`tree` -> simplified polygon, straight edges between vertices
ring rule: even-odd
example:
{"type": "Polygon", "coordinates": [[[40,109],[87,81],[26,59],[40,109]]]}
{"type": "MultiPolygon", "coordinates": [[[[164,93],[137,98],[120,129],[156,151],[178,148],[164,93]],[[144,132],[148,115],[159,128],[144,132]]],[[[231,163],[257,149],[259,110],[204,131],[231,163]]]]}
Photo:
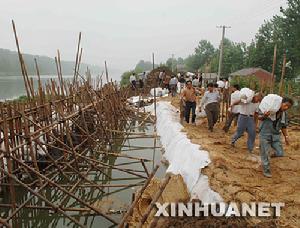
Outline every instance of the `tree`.
{"type": "Polygon", "coordinates": [[[132,75],[134,71],[127,71],[123,73],[121,77],[121,83],[120,81],[121,86],[124,86],[129,85],[129,79],[131,75],[132,75]]]}
{"type": "Polygon", "coordinates": [[[215,49],[214,47],[209,41],[205,40],[201,40],[195,50],[194,54],[187,57],[185,61],[186,67],[187,65],[188,70],[193,71],[195,71],[199,69],[205,65],[206,63],[210,62],[211,59],[215,53],[215,49]]]}
{"type": "Polygon", "coordinates": [[[177,59],[173,58],[169,58],[166,62],[166,65],[171,71],[172,69],[175,70],[178,63],[177,59]]]}
{"type": "Polygon", "coordinates": [[[289,72],[293,75],[290,76],[295,76],[300,73],[300,17],[300,1],[298,0],[288,0],[288,7],[285,9],[280,8],[283,15],[281,19],[281,25],[280,23],[281,32],[283,39],[284,48],[287,50],[287,57],[291,62],[292,70],[289,72]]]}
{"type": "Polygon", "coordinates": [[[146,71],[152,70],[153,66],[152,62],[148,61],[140,60],[137,64],[134,71],[137,73],[140,73],[146,71]]]}

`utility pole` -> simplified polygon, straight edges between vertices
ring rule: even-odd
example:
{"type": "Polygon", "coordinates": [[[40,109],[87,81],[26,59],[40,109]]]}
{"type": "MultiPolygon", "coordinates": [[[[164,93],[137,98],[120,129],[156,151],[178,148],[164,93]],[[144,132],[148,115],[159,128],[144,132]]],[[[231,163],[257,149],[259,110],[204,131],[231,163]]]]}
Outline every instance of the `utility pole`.
{"type": "Polygon", "coordinates": [[[155,60],[154,59],[155,57],[153,52],[152,54],[152,70],[154,70],[155,66],[155,61],[154,63],[155,60]]]}
{"type": "Polygon", "coordinates": [[[174,54],[172,54],[172,72],[174,72],[174,54]]]}
{"type": "Polygon", "coordinates": [[[222,66],[223,56],[224,42],[225,32],[226,28],[231,28],[230,26],[226,26],[222,25],[224,26],[217,26],[217,28],[222,28],[222,37],[220,46],[220,50],[219,61],[218,73],[217,80],[220,80],[220,78],[222,71],[222,66]]]}

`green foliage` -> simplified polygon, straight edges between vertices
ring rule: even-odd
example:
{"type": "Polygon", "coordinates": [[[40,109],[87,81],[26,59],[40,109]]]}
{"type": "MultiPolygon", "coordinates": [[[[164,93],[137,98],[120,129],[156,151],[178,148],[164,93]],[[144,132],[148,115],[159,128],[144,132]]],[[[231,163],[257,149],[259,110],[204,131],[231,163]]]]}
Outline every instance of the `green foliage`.
{"type": "MultiPolygon", "coordinates": [[[[261,67],[269,71],[272,70],[274,46],[277,45],[277,62],[275,72],[276,75],[280,75],[282,67],[284,49],[285,51],[286,49],[287,61],[291,61],[291,68],[286,68],[286,78],[293,78],[300,73],[300,4],[300,0],[288,0],[288,7],[285,9],[281,9],[282,16],[274,16],[272,20],[266,22],[260,27],[258,32],[256,35],[255,40],[248,48],[249,53],[247,63],[252,66],[257,67],[261,67]]],[[[277,79],[281,78],[277,76],[277,79]]]]}
{"type": "Polygon", "coordinates": [[[256,91],[258,91],[260,86],[259,81],[255,76],[243,77],[236,76],[232,78],[230,82],[231,85],[237,84],[240,85],[241,88],[248,88],[252,89],[256,91]]]}
{"type": "Polygon", "coordinates": [[[121,83],[120,81],[121,86],[125,86],[129,85],[129,79],[131,75],[132,75],[134,71],[126,71],[128,72],[124,72],[121,77],[121,83]]]}
{"type": "MultiPolygon", "coordinates": [[[[138,74],[147,71],[151,71],[153,68],[153,64],[149,61],[140,60],[137,64],[134,70],[127,71],[122,74],[121,79],[121,83],[120,81],[121,86],[125,86],[129,85],[129,80],[130,76],[134,73],[138,74]]],[[[154,66],[155,68],[159,66],[155,64],[154,66]]]]}
{"type": "Polygon", "coordinates": [[[195,50],[194,54],[193,54],[189,56],[185,59],[185,64],[188,70],[191,71],[196,71],[206,64],[210,62],[212,58],[215,53],[215,49],[214,47],[209,41],[205,40],[201,40],[195,50]]]}
{"type": "Polygon", "coordinates": [[[152,62],[148,61],[140,60],[137,64],[134,70],[136,73],[140,73],[145,71],[149,71],[153,69],[153,65],[152,62]]]}

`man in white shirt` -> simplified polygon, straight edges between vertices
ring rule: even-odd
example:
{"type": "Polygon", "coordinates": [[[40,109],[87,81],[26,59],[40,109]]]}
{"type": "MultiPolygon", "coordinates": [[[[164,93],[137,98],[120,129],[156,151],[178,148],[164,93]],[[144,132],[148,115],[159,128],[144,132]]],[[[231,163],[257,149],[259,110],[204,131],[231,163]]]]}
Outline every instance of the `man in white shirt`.
{"type": "Polygon", "coordinates": [[[194,77],[192,81],[192,83],[193,87],[198,88],[199,86],[199,79],[196,77],[194,77]]]}
{"type": "Polygon", "coordinates": [[[171,91],[171,95],[174,96],[176,96],[177,88],[177,86],[178,80],[176,76],[172,76],[171,80],[170,78],[169,86],[171,91]]]}
{"type": "Polygon", "coordinates": [[[219,106],[220,98],[220,93],[214,89],[214,85],[213,83],[209,83],[207,86],[207,90],[202,98],[200,105],[201,109],[203,109],[204,107],[207,117],[208,123],[208,127],[209,131],[213,132],[213,128],[214,126],[217,122],[219,116],[220,110],[219,106]]]}
{"type": "Polygon", "coordinates": [[[129,80],[133,89],[136,89],[136,74],[133,72],[134,73],[130,76],[129,80]]]}
{"type": "Polygon", "coordinates": [[[223,80],[220,80],[215,83],[218,85],[218,88],[222,88],[221,89],[225,87],[225,84],[223,80]]]}
{"type": "Polygon", "coordinates": [[[258,110],[259,104],[260,103],[262,99],[262,95],[258,93],[253,96],[252,102],[248,103],[236,102],[236,103],[232,105],[240,104],[239,111],[239,115],[238,119],[237,130],[235,134],[234,134],[232,138],[231,145],[234,146],[236,142],[239,138],[243,136],[244,132],[246,131],[248,135],[247,146],[249,153],[252,154],[254,147],[255,140],[256,134],[256,124],[255,117],[257,117],[258,110]]]}
{"type": "Polygon", "coordinates": [[[165,70],[164,70],[160,72],[159,75],[159,86],[162,86],[162,83],[164,79],[165,75],[165,70]]]}
{"type": "Polygon", "coordinates": [[[224,79],[224,83],[225,83],[224,87],[226,90],[229,89],[229,85],[230,87],[228,79],[224,79]]]}
{"type": "Polygon", "coordinates": [[[232,87],[231,100],[231,108],[229,108],[228,113],[228,118],[223,129],[226,133],[229,131],[229,127],[230,128],[233,121],[238,119],[239,113],[239,111],[240,105],[232,105],[236,103],[240,100],[240,86],[237,84],[236,84],[232,87]]]}

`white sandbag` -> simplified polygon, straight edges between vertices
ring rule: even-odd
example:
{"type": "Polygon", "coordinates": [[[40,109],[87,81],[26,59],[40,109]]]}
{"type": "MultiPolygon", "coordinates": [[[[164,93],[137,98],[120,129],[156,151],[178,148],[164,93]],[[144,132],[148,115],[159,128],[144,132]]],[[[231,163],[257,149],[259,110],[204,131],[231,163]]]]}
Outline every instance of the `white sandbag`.
{"type": "Polygon", "coordinates": [[[130,104],[134,104],[139,102],[140,98],[139,96],[134,96],[127,99],[127,100],[130,104]]]}
{"type": "Polygon", "coordinates": [[[206,117],[206,113],[204,108],[201,109],[200,106],[197,106],[196,111],[196,116],[200,117],[201,118],[205,118],[206,117]]]}
{"type": "Polygon", "coordinates": [[[165,88],[162,90],[162,96],[168,95],[169,94],[169,90],[165,88]]]}
{"type": "MultiPolygon", "coordinates": [[[[164,157],[170,163],[166,173],[180,174],[182,176],[193,199],[199,199],[204,203],[222,202],[223,200],[221,196],[210,188],[208,177],[201,172],[203,168],[207,167],[210,162],[209,153],[201,148],[201,146],[192,143],[188,138],[186,133],[182,132],[183,126],[181,125],[177,109],[168,102],[162,101],[158,102],[156,107],[157,115],[157,133],[161,136],[160,140],[165,150],[164,157]]],[[[154,112],[154,105],[146,106],[146,111],[154,112]]]]}
{"type": "Polygon", "coordinates": [[[205,118],[207,116],[205,111],[203,108],[199,114],[200,119],[201,118],[205,118]]]}
{"type": "Polygon", "coordinates": [[[186,75],[186,76],[190,77],[191,76],[195,76],[195,74],[191,72],[187,72],[186,75]]]}
{"type": "Polygon", "coordinates": [[[240,90],[241,102],[244,103],[248,103],[252,102],[253,96],[254,98],[255,93],[254,91],[248,88],[243,88],[240,90]]]}
{"type": "MultiPolygon", "coordinates": [[[[157,87],[156,89],[155,87],[156,93],[156,97],[161,97],[163,94],[163,89],[159,87],[157,87]]],[[[150,93],[154,98],[154,89],[153,87],[150,91],[150,93]]]]}
{"type": "Polygon", "coordinates": [[[221,80],[219,80],[218,82],[217,80],[218,88],[224,88],[225,87],[225,83],[221,80]]]}
{"type": "Polygon", "coordinates": [[[269,112],[272,114],[274,114],[279,111],[279,110],[281,106],[282,101],[282,97],[278,95],[274,94],[270,94],[266,96],[265,96],[261,102],[259,106],[259,110],[260,109],[262,113],[269,112]]]}

